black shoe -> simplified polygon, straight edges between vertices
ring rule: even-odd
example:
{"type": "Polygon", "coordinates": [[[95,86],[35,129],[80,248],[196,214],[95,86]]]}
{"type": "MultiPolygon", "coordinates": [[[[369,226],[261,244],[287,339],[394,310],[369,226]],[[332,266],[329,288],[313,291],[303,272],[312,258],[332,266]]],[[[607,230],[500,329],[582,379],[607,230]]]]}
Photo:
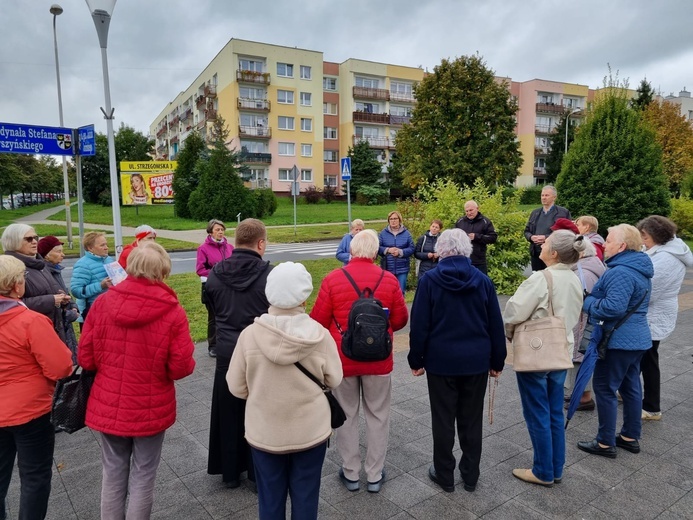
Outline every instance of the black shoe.
{"type": "Polygon", "coordinates": [[[215,358],[217,357],[216,347],[211,347],[213,348],[209,348],[208,353],[210,357],[215,358]]]}
{"type": "Polygon", "coordinates": [[[615,445],[632,453],[636,454],[640,452],[639,442],[637,440],[629,441],[625,441],[619,433],[615,440],[615,445]]]}
{"type": "Polygon", "coordinates": [[[474,492],[476,488],[476,484],[473,485],[471,484],[464,483],[463,486],[464,490],[470,492],[474,492]]]}
{"type": "Polygon", "coordinates": [[[617,455],[615,446],[610,446],[605,448],[601,447],[596,439],[590,441],[580,441],[576,444],[578,448],[583,451],[591,454],[603,456],[609,458],[616,458],[617,455]]]}
{"type": "Polygon", "coordinates": [[[436,471],[433,465],[430,465],[428,473],[430,480],[437,484],[443,491],[448,492],[454,492],[454,485],[444,485],[439,479],[436,473],[436,471]]]}
{"type": "Polygon", "coordinates": [[[225,482],[224,481],[225,486],[230,489],[235,489],[239,487],[240,487],[240,481],[237,479],[229,481],[225,482]]]}
{"type": "Polygon", "coordinates": [[[558,484],[562,483],[562,478],[555,478],[554,480],[554,484],[558,484]]]}

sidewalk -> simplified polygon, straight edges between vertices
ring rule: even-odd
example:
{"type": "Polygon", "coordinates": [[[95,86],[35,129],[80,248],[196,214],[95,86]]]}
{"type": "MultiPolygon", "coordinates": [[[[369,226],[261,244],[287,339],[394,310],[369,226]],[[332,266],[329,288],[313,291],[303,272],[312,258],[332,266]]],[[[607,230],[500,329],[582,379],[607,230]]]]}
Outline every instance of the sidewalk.
{"type": "MultiPolygon", "coordinates": [[[[408,333],[397,334],[393,378],[392,411],[389,449],[386,460],[387,480],[380,494],[367,494],[363,478],[361,492],[349,493],[337,478],[340,462],[333,444],[324,463],[320,503],[320,518],[329,519],[512,519],[608,519],[693,518],[693,446],[689,440],[693,416],[693,271],[689,271],[681,295],[677,331],[660,346],[663,420],[643,424],[642,451],[638,456],[619,449],[615,461],[588,455],[576,449],[576,441],[594,438],[597,428],[597,412],[577,412],[567,432],[567,460],[563,483],[550,489],[529,485],[511,477],[513,467],[531,467],[532,449],[522,415],[515,377],[508,366],[496,391],[493,426],[484,418],[484,441],[480,479],[475,493],[464,492],[459,481],[454,493],[444,493],[428,479],[427,472],[432,460],[431,418],[425,377],[412,378],[406,362],[408,333]]],[[[219,477],[206,474],[210,404],[215,361],[208,357],[205,343],[196,347],[196,373],[177,384],[178,421],[167,433],[157,478],[153,519],[257,519],[257,497],[244,486],[234,490],[224,488],[219,477]]],[[[54,477],[48,519],[99,519],[101,463],[97,436],[86,428],[72,435],[61,433],[56,438],[54,477]]],[[[12,520],[17,516],[19,481],[16,468],[8,498],[12,520]]]]}

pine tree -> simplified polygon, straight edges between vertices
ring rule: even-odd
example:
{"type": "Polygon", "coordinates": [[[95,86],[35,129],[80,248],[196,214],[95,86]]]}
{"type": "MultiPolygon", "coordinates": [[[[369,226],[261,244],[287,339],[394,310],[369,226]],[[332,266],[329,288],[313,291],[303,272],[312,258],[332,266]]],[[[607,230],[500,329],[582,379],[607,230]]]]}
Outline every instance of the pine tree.
{"type": "MultiPolygon", "coordinates": [[[[351,159],[352,178],[350,182],[350,188],[352,200],[354,200],[359,189],[365,186],[376,186],[381,185],[382,171],[382,165],[376,158],[372,149],[367,141],[363,140],[348,149],[347,154],[351,159]]],[[[383,189],[387,189],[385,185],[382,185],[383,189]]]]}
{"type": "Polygon", "coordinates": [[[191,194],[197,187],[199,183],[199,172],[196,168],[197,161],[207,152],[207,147],[205,142],[197,131],[192,131],[185,140],[177,159],[178,164],[173,177],[173,184],[175,209],[178,216],[185,218],[190,218],[191,214],[188,205],[189,198],[191,194]]]}
{"type": "Polygon", "coordinates": [[[631,102],[632,107],[641,111],[646,109],[652,102],[654,98],[654,91],[650,83],[644,78],[636,90],[637,95],[631,102]]]}

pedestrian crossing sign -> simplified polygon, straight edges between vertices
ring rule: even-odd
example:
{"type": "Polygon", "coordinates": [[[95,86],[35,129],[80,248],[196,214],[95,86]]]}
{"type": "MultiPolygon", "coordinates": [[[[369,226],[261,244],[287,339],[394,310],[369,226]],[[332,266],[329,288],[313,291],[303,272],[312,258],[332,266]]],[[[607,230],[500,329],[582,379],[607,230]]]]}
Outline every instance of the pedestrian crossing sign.
{"type": "Polygon", "coordinates": [[[343,181],[347,181],[351,180],[351,157],[345,157],[341,159],[341,177],[343,181]]]}

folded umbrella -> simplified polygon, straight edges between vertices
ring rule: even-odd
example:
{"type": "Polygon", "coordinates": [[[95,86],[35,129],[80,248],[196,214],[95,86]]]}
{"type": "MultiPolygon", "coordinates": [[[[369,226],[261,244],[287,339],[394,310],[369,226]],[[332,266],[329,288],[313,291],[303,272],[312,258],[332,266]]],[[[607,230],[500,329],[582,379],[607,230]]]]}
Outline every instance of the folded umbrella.
{"type": "Polygon", "coordinates": [[[565,428],[567,429],[569,421],[571,420],[580,402],[582,394],[583,394],[588,382],[593,374],[598,354],[597,347],[602,337],[603,330],[602,326],[603,322],[599,322],[593,325],[592,335],[577,373],[571,396],[567,410],[565,428]]]}

